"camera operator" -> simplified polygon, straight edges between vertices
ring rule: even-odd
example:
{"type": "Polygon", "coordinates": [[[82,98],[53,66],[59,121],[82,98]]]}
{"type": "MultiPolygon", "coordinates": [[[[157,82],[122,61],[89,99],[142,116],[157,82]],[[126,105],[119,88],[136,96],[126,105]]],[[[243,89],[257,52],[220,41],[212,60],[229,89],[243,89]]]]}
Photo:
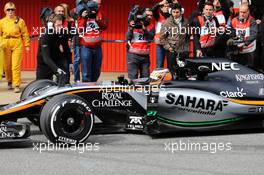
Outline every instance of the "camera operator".
{"type": "Polygon", "coordinates": [[[174,72],[174,68],[176,65],[176,58],[180,56],[182,60],[188,58],[189,52],[189,39],[190,37],[188,33],[188,23],[187,19],[183,18],[183,14],[182,7],[180,4],[173,4],[172,8],[171,6],[171,11],[172,15],[162,24],[161,31],[161,35],[160,39],[161,43],[167,52],[168,66],[168,67],[171,72],[174,72]]]}
{"type": "Polygon", "coordinates": [[[149,77],[150,57],[149,59],[150,49],[150,42],[153,40],[155,31],[153,23],[151,23],[152,17],[152,12],[148,9],[144,10],[143,14],[141,9],[136,5],[132,10],[129,15],[129,26],[128,31],[126,35],[128,41],[127,50],[127,60],[128,74],[128,78],[131,80],[136,79],[140,77],[141,78],[149,77]],[[140,76],[138,76],[138,71],[140,74],[140,76]]]}
{"type": "Polygon", "coordinates": [[[71,54],[70,49],[68,43],[68,38],[64,36],[62,31],[63,27],[63,18],[59,15],[55,15],[52,19],[53,28],[49,28],[47,29],[51,31],[48,31],[39,38],[39,45],[37,57],[37,70],[36,74],[37,80],[42,79],[52,79],[54,74],[65,74],[65,83],[68,84],[70,80],[69,65],[70,63],[71,65],[71,54]]]}
{"type": "Polygon", "coordinates": [[[250,67],[254,67],[254,53],[256,49],[256,48],[257,26],[256,21],[250,14],[249,7],[246,5],[242,4],[239,9],[239,16],[233,19],[231,23],[231,31],[232,31],[231,35],[231,39],[228,40],[228,45],[231,46],[235,46],[237,49],[237,54],[234,55],[232,59],[237,62],[243,65],[246,65],[250,67]]]}
{"type": "Polygon", "coordinates": [[[156,20],[155,33],[155,38],[154,38],[156,45],[156,68],[162,68],[164,67],[164,63],[165,57],[166,52],[162,45],[160,43],[160,32],[162,23],[170,16],[169,11],[170,5],[167,0],[163,0],[155,5],[152,9],[154,18],[156,20]]]}
{"type": "Polygon", "coordinates": [[[194,44],[196,55],[196,57],[214,57],[219,56],[215,54],[215,47],[217,42],[218,34],[217,29],[218,31],[219,25],[217,18],[213,15],[214,7],[212,3],[210,2],[206,2],[203,11],[203,15],[201,15],[194,19],[193,24],[195,31],[193,31],[194,35],[194,44]],[[199,29],[198,31],[196,30],[199,29]]]}
{"type": "Polygon", "coordinates": [[[87,7],[84,6],[80,11],[81,16],[78,17],[79,40],[80,48],[81,61],[82,65],[82,81],[85,82],[95,82],[97,81],[99,77],[101,72],[102,56],[102,46],[101,48],[102,40],[101,34],[107,27],[107,23],[105,19],[104,19],[102,15],[98,16],[99,8],[98,3],[94,1],[90,1],[87,3],[87,7]]]}

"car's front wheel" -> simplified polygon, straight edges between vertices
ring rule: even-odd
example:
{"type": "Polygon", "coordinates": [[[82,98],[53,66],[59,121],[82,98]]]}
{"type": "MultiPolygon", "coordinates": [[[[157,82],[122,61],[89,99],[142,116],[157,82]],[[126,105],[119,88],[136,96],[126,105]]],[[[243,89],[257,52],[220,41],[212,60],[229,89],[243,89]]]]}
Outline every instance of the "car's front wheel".
{"type": "Polygon", "coordinates": [[[42,110],[40,118],[40,125],[42,130],[44,134],[51,142],[56,143],[60,142],[72,144],[79,143],[85,141],[89,136],[92,130],[94,121],[94,116],[88,103],[82,98],[75,95],[71,95],[64,94],[53,97],[50,101],[48,101],[45,105],[42,110]]]}
{"type": "MultiPolygon", "coordinates": [[[[28,98],[33,95],[38,91],[41,89],[48,87],[55,86],[57,86],[57,84],[53,81],[46,79],[42,80],[37,80],[32,82],[25,87],[21,94],[20,98],[21,102],[23,100],[29,99],[28,98]]],[[[27,117],[34,125],[39,126],[39,114],[35,114],[37,115],[27,116],[27,117]]]]}

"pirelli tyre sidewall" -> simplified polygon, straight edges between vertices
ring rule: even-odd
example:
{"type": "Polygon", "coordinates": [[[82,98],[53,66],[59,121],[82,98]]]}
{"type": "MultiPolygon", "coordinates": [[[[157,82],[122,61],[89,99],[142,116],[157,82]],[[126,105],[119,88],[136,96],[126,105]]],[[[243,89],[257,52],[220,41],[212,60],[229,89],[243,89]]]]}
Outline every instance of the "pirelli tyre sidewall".
{"type": "Polygon", "coordinates": [[[22,92],[20,98],[20,100],[24,100],[28,98],[29,96],[33,95],[33,93],[42,88],[49,86],[55,86],[57,85],[54,81],[46,79],[42,80],[36,80],[27,85],[22,92]]]}
{"type": "Polygon", "coordinates": [[[49,101],[45,105],[42,110],[40,118],[40,125],[42,130],[44,134],[51,142],[56,143],[63,143],[74,144],[78,143],[83,142],[88,138],[92,130],[94,122],[94,116],[91,109],[90,105],[82,98],[75,95],[71,95],[63,94],[54,97],[49,101]]]}

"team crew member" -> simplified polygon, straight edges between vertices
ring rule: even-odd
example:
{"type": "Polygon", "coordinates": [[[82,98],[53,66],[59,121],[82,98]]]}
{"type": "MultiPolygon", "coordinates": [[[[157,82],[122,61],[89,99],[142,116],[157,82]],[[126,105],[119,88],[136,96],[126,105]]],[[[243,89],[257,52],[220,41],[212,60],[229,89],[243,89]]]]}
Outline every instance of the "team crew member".
{"type": "Polygon", "coordinates": [[[150,43],[154,36],[154,26],[152,22],[151,24],[152,16],[152,12],[148,9],[144,12],[143,16],[147,17],[142,21],[137,18],[138,14],[135,14],[132,21],[128,21],[130,25],[127,34],[128,45],[127,52],[127,60],[128,74],[128,78],[131,80],[136,79],[140,77],[141,78],[149,77],[150,72],[149,70],[150,64],[150,60],[149,56],[150,52],[150,43]]]}
{"type": "Polygon", "coordinates": [[[164,63],[166,52],[166,51],[163,47],[160,42],[160,32],[162,23],[170,16],[169,12],[170,4],[166,1],[168,0],[164,0],[154,6],[152,9],[153,13],[153,15],[156,21],[155,32],[155,38],[154,38],[156,45],[156,68],[162,68],[164,67],[164,63]]]}
{"type": "Polygon", "coordinates": [[[102,40],[101,34],[107,27],[107,23],[104,19],[103,17],[99,17],[97,16],[98,12],[98,3],[93,1],[89,1],[87,4],[87,8],[85,8],[81,9],[79,14],[81,14],[82,15],[78,17],[78,27],[81,29],[85,29],[79,35],[80,49],[82,68],[82,81],[85,82],[95,82],[97,81],[99,77],[101,72],[102,56],[102,46],[101,48],[102,40]]]}
{"type": "Polygon", "coordinates": [[[206,2],[204,7],[203,14],[204,15],[198,16],[195,20],[194,18],[193,24],[195,29],[194,34],[194,45],[196,53],[196,57],[203,57],[201,56],[208,57],[215,57],[215,48],[217,36],[217,30],[219,26],[218,20],[217,19],[213,14],[214,8],[212,3],[210,2],[206,2]],[[195,30],[197,29],[201,29],[199,31],[195,30]]]}
{"type": "Polygon", "coordinates": [[[69,83],[70,78],[69,69],[69,65],[71,62],[71,54],[70,49],[68,43],[68,38],[62,33],[63,25],[63,21],[62,16],[58,15],[55,15],[52,20],[53,26],[53,31],[52,29],[53,34],[49,34],[52,32],[48,32],[40,37],[39,40],[39,45],[37,59],[37,70],[36,75],[37,79],[52,79],[54,74],[65,74],[65,83],[69,83]]]}
{"type": "Polygon", "coordinates": [[[162,24],[161,31],[161,35],[160,40],[162,45],[163,45],[167,52],[168,63],[168,67],[171,72],[173,72],[176,65],[176,56],[185,57],[186,59],[186,55],[188,58],[189,44],[189,40],[190,36],[189,36],[188,32],[177,32],[184,28],[185,30],[188,29],[188,23],[187,19],[183,18],[181,5],[177,4],[174,4],[171,9],[171,11],[172,15],[162,24]]]}
{"type": "Polygon", "coordinates": [[[6,77],[8,84],[8,89],[12,89],[12,83],[15,87],[14,92],[17,93],[21,92],[20,91],[21,79],[21,70],[22,52],[23,40],[24,42],[24,46],[26,47],[26,51],[29,51],[30,41],[30,40],[26,24],[25,24],[24,20],[17,16],[15,16],[15,12],[16,8],[14,3],[10,2],[9,2],[5,4],[4,11],[6,15],[7,16],[0,20],[0,41],[2,41],[2,46],[4,54],[4,66],[6,77]]]}
{"type": "Polygon", "coordinates": [[[254,53],[256,49],[256,48],[257,26],[256,21],[250,14],[249,7],[246,5],[241,5],[239,9],[239,16],[233,19],[231,25],[232,34],[231,35],[232,39],[229,43],[237,46],[238,50],[238,55],[234,56],[234,58],[233,59],[243,65],[247,65],[250,67],[254,67],[254,53]],[[237,44],[234,43],[234,40],[236,40],[237,44]]]}

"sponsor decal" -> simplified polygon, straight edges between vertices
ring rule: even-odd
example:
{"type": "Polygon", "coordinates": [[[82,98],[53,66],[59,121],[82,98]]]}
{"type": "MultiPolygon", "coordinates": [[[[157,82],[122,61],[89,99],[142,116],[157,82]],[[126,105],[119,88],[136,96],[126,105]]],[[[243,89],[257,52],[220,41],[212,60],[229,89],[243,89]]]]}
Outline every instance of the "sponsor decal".
{"type": "Polygon", "coordinates": [[[150,103],[155,103],[156,99],[155,101],[155,97],[150,97],[150,103]]]}
{"type": "Polygon", "coordinates": [[[119,106],[126,107],[131,107],[132,105],[132,100],[127,100],[123,99],[122,94],[123,93],[102,93],[102,99],[100,100],[96,100],[92,101],[92,105],[95,107],[121,107],[119,106]]]}
{"type": "Polygon", "coordinates": [[[136,116],[129,116],[129,125],[128,123],[127,128],[132,129],[143,129],[142,121],[142,117],[136,116]]]}
{"type": "Polygon", "coordinates": [[[226,97],[231,98],[239,97],[243,97],[247,94],[246,93],[242,91],[245,89],[241,88],[241,90],[238,86],[237,88],[237,91],[235,92],[225,91],[221,91],[220,94],[223,98],[224,97],[228,98],[226,97]]]}
{"type": "Polygon", "coordinates": [[[148,103],[152,104],[157,103],[158,103],[158,96],[149,96],[148,101],[148,103]]]}
{"type": "Polygon", "coordinates": [[[222,62],[220,63],[212,63],[212,71],[218,70],[219,71],[223,71],[236,70],[240,70],[238,66],[237,67],[238,63],[232,62],[233,63],[227,62],[222,62]]]}
{"type": "Polygon", "coordinates": [[[258,107],[257,110],[257,112],[261,113],[264,112],[264,107],[258,107]]]}
{"type": "Polygon", "coordinates": [[[253,108],[249,108],[249,112],[254,113],[260,113],[264,112],[264,107],[251,107],[253,108]]]}
{"type": "Polygon", "coordinates": [[[58,141],[60,141],[66,143],[72,144],[76,144],[78,142],[76,140],[64,137],[60,136],[58,137],[58,141]]]}
{"type": "Polygon", "coordinates": [[[14,132],[11,132],[7,130],[7,127],[1,124],[0,127],[0,138],[15,138],[16,137],[14,132]]]}
{"type": "Polygon", "coordinates": [[[264,96],[264,88],[260,88],[259,92],[259,96],[264,96]]]}
{"type": "Polygon", "coordinates": [[[155,116],[157,115],[157,111],[148,111],[147,114],[148,117],[155,116]]]}
{"type": "Polygon", "coordinates": [[[181,95],[177,96],[176,95],[172,93],[168,93],[165,101],[167,104],[172,105],[178,108],[179,110],[189,112],[207,115],[215,115],[217,111],[218,112],[224,111],[223,110],[223,108],[225,105],[226,107],[228,102],[226,101],[216,101],[211,99],[197,98],[198,97],[185,96],[181,95]]]}
{"type": "Polygon", "coordinates": [[[130,121],[130,124],[142,124],[141,119],[142,121],[142,117],[131,116],[129,117],[130,121]]]}
{"type": "Polygon", "coordinates": [[[249,108],[248,112],[255,113],[257,110],[257,108],[253,107],[251,108],[249,108]]]}
{"type": "MultiPolygon", "coordinates": [[[[91,110],[86,103],[81,100],[73,99],[70,101],[71,104],[75,104],[73,103],[77,104],[76,103],[82,105],[83,106],[87,109],[87,111],[91,112],[91,110]]],[[[61,103],[65,105],[67,102],[66,100],[65,103],[61,103]]],[[[87,113],[85,114],[89,114],[91,113],[87,113]]]]}
{"type": "Polygon", "coordinates": [[[264,75],[262,74],[236,74],[235,77],[236,75],[236,80],[239,82],[244,82],[244,81],[249,84],[256,84],[260,82],[258,81],[263,81],[264,79],[264,75]]]}

